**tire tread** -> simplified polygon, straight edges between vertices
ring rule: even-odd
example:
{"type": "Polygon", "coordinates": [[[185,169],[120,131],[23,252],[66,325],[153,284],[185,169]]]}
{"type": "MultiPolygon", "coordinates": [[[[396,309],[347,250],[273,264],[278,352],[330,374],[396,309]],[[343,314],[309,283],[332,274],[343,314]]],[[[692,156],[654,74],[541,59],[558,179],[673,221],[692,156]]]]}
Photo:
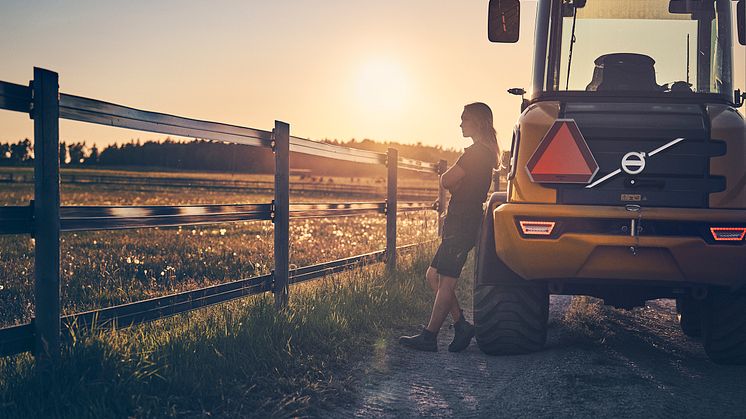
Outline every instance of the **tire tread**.
{"type": "Polygon", "coordinates": [[[476,287],[474,297],[474,315],[476,330],[476,339],[479,347],[484,353],[492,355],[510,355],[531,353],[542,349],[546,341],[549,299],[545,284],[528,284],[522,286],[510,285],[483,285],[476,287]]]}
{"type": "Polygon", "coordinates": [[[741,293],[737,294],[724,292],[714,293],[707,298],[703,321],[704,343],[705,352],[712,361],[719,364],[734,365],[746,365],[746,294],[741,293]]]}

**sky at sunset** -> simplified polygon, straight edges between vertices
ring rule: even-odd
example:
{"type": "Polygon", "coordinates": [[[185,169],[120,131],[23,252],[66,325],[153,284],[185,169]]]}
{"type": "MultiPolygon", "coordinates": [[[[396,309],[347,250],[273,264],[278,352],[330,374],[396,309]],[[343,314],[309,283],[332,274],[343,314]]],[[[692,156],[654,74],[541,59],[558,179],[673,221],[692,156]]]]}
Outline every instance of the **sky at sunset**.
{"type": "MultiPolygon", "coordinates": [[[[143,109],[270,130],[276,118],[291,123],[291,134],[312,139],[368,139],[461,148],[469,143],[460,137],[459,118],[464,104],[481,100],[492,106],[501,144],[507,148],[521,100],[505,92],[510,87],[530,87],[535,1],[522,1],[522,31],[520,44],[495,44],[488,42],[486,32],[487,0],[327,1],[286,0],[266,1],[23,1],[3,0],[0,14],[0,80],[26,85],[35,65],[59,72],[61,91],[143,109]]],[[[99,144],[165,137],[160,135],[62,121],[61,140],[99,144]]],[[[0,142],[32,137],[32,124],[27,116],[0,110],[0,142]]],[[[743,87],[743,47],[739,47],[737,87],[743,87]]]]}

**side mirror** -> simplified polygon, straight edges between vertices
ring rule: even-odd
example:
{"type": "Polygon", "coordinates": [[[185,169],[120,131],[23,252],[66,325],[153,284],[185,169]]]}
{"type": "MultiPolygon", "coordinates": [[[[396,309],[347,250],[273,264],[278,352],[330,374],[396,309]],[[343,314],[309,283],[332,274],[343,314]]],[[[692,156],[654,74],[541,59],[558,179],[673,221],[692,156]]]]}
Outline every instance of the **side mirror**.
{"type": "Polygon", "coordinates": [[[739,0],[736,7],[737,21],[737,28],[739,43],[742,45],[746,45],[746,0],[739,0]]]}
{"type": "Polygon", "coordinates": [[[519,0],[490,0],[488,12],[488,38],[491,42],[504,43],[513,43],[517,42],[519,38],[520,20],[520,4],[519,0]]]}

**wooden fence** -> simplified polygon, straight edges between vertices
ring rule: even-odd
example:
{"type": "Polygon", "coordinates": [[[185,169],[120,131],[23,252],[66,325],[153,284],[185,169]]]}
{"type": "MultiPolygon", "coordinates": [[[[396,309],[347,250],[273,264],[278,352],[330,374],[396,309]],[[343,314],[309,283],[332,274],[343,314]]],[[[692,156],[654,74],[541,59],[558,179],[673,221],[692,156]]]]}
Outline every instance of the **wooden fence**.
{"type": "Polygon", "coordinates": [[[43,363],[55,363],[59,358],[61,341],[72,327],[86,327],[91,325],[124,327],[150,321],[245,296],[272,291],[278,308],[288,304],[288,285],[318,278],[368,263],[385,261],[388,272],[396,269],[396,253],[411,249],[419,244],[397,247],[396,232],[397,212],[435,210],[442,214],[445,194],[441,187],[436,203],[425,201],[398,202],[397,174],[399,169],[442,174],[447,162],[429,163],[399,157],[395,148],[384,154],[316,142],[290,135],[290,125],[277,120],[272,131],[192,119],[130,108],[97,100],[59,93],[57,73],[34,67],[34,77],[29,87],[0,81],[0,109],[29,113],[34,122],[35,186],[34,200],[27,206],[0,206],[0,234],[29,234],[35,238],[35,316],[29,323],[0,329],[0,357],[30,351],[43,363]],[[261,147],[270,147],[275,155],[274,200],[268,203],[224,205],[138,206],[60,206],[59,118],[131,129],[261,147]],[[65,316],[60,313],[60,231],[123,229],[221,223],[248,220],[272,220],[274,228],[274,270],[269,274],[126,304],[65,316]],[[379,251],[324,263],[292,269],[289,264],[289,219],[297,218],[346,216],[365,213],[386,213],[386,248],[379,251]],[[301,153],[364,164],[385,165],[388,169],[386,200],[377,202],[290,204],[289,157],[290,152],[301,153]]]}

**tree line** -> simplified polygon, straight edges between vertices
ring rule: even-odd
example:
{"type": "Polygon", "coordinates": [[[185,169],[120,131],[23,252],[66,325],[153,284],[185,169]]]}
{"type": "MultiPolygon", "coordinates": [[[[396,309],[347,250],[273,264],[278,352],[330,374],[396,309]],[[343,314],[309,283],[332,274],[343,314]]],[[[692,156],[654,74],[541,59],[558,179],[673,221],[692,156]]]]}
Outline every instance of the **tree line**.
{"type": "MultiPolygon", "coordinates": [[[[141,143],[139,139],[120,144],[112,144],[101,150],[94,144],[90,147],[84,142],[60,142],[60,166],[134,167],[142,168],[251,173],[272,173],[274,169],[274,157],[270,149],[205,140],[177,141],[167,138],[161,141],[146,141],[141,143]]],[[[413,145],[390,142],[378,142],[366,139],[361,141],[353,139],[348,141],[324,140],[325,143],[384,153],[390,147],[398,149],[401,157],[431,162],[446,159],[452,164],[460,153],[454,149],[444,149],[440,146],[428,146],[418,143],[413,145]]],[[[293,169],[305,169],[315,174],[334,176],[376,176],[385,174],[385,168],[341,161],[330,164],[330,160],[319,157],[291,153],[290,164],[293,169]]],[[[0,165],[31,165],[34,158],[33,143],[27,138],[14,143],[0,143],[0,165]]]]}
{"type": "MultiPolygon", "coordinates": [[[[60,142],[59,155],[61,165],[69,165],[98,164],[100,155],[98,147],[94,144],[90,149],[85,142],[68,143],[60,142]]],[[[18,165],[31,164],[34,160],[34,152],[33,143],[27,138],[14,143],[0,143],[0,165],[18,165]]]]}

